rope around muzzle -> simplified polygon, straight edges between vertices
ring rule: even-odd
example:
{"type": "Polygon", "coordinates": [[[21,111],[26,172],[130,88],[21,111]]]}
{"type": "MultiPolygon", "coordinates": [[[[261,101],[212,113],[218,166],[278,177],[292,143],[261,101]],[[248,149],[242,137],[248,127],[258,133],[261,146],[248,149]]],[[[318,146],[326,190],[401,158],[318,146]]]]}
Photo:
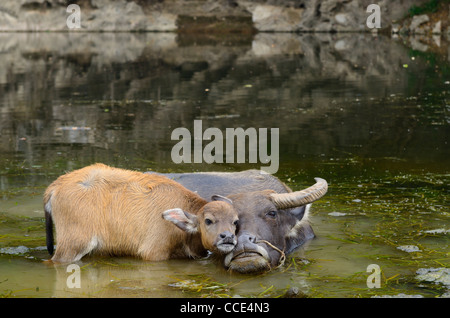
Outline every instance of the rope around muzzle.
{"type": "MultiPolygon", "coordinates": [[[[280,267],[285,263],[286,257],[284,251],[281,250],[269,242],[265,240],[259,240],[255,242],[256,244],[260,243],[264,243],[271,247],[277,251],[281,254],[279,264],[273,269],[276,269],[280,267]]],[[[270,268],[270,265],[269,266],[270,268]]]]}

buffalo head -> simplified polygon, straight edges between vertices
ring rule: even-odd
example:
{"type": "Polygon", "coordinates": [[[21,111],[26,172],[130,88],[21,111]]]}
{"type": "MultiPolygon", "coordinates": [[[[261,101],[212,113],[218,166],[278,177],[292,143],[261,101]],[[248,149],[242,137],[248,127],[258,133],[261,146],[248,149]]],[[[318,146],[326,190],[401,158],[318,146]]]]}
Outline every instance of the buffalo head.
{"type": "Polygon", "coordinates": [[[283,262],[285,255],[293,250],[304,242],[314,237],[314,233],[308,222],[308,215],[309,205],[323,196],[327,191],[327,183],[324,179],[316,178],[316,184],[306,189],[294,192],[278,193],[272,190],[266,190],[236,194],[228,196],[233,202],[234,207],[239,213],[239,222],[237,234],[237,244],[233,251],[226,255],[224,262],[225,267],[233,271],[243,273],[251,273],[269,270],[283,262]]]}

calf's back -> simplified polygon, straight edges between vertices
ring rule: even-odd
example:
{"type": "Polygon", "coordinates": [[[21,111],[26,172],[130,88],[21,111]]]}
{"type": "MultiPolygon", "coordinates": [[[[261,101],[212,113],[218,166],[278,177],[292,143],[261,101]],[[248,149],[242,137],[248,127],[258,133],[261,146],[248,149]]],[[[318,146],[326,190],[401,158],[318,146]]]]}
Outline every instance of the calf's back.
{"type": "Polygon", "coordinates": [[[109,167],[101,164],[96,164],[61,176],[50,185],[44,195],[44,205],[46,213],[50,214],[54,222],[57,239],[57,248],[52,260],[59,262],[75,261],[92,251],[117,255],[133,255],[149,260],[161,260],[170,258],[190,256],[202,256],[205,249],[189,250],[189,246],[201,246],[201,244],[189,244],[192,240],[200,242],[199,235],[190,235],[177,228],[170,223],[162,219],[161,215],[164,210],[175,207],[181,207],[194,214],[207,202],[197,196],[193,197],[187,189],[163,176],[147,174],[109,167]]]}

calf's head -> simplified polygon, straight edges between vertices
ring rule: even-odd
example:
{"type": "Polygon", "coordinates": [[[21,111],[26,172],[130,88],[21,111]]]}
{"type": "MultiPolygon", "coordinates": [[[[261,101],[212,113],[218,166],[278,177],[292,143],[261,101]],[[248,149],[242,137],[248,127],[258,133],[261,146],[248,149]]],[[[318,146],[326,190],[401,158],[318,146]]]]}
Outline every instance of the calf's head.
{"type": "Polygon", "coordinates": [[[307,240],[312,238],[314,234],[308,222],[307,216],[310,203],[322,197],[327,191],[327,181],[316,177],[316,184],[306,189],[299,191],[279,194],[271,190],[242,193],[229,196],[239,214],[239,227],[237,245],[230,253],[225,256],[224,263],[225,267],[233,271],[244,273],[251,273],[269,270],[279,264],[287,254],[307,240]]]}
{"type": "Polygon", "coordinates": [[[200,233],[202,243],[205,249],[222,254],[227,254],[233,250],[237,243],[237,239],[235,234],[238,223],[238,216],[237,212],[234,208],[230,199],[218,195],[214,195],[211,201],[203,206],[196,215],[189,213],[178,208],[168,210],[163,212],[163,218],[173,223],[178,227],[188,233],[193,234],[200,233]]]}

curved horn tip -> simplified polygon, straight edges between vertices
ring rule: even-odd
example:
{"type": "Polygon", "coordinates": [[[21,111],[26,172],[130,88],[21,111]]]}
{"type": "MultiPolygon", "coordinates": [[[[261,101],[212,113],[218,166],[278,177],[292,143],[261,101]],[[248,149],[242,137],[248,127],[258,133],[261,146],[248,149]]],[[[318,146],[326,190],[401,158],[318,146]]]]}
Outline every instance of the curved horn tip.
{"type": "Polygon", "coordinates": [[[326,183],[328,182],[324,179],[319,177],[315,177],[314,180],[317,182],[321,182],[326,183]]]}
{"type": "Polygon", "coordinates": [[[326,193],[328,190],[328,184],[326,180],[322,178],[318,177],[317,177],[315,178],[314,178],[316,182],[317,183],[321,183],[323,184],[323,188],[326,193]]]}
{"type": "Polygon", "coordinates": [[[323,197],[328,190],[328,184],[326,180],[321,178],[315,178],[316,184],[311,186],[306,189],[298,191],[278,194],[279,193],[272,194],[271,196],[274,200],[275,205],[280,208],[290,208],[305,205],[313,202],[323,197]]]}

